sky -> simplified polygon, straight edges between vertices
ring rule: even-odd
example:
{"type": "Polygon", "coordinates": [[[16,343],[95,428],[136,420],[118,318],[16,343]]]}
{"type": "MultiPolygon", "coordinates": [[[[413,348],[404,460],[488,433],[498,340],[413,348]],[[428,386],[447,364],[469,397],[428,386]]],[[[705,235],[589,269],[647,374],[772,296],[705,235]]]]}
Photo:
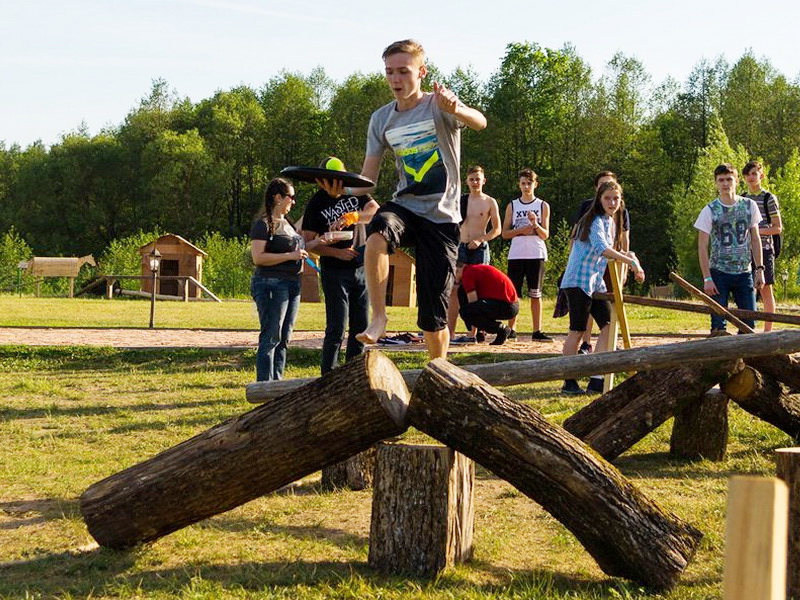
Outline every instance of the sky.
{"type": "Polygon", "coordinates": [[[308,75],[317,66],[337,82],[354,73],[382,72],[381,52],[390,42],[411,37],[423,43],[430,60],[445,74],[460,66],[473,69],[484,82],[499,68],[507,43],[529,42],[557,50],[570,43],[598,77],[617,51],[639,59],[656,84],[670,76],[682,82],[701,60],[723,58],[734,64],[748,49],[794,82],[800,75],[800,3],[795,0],[724,0],[674,0],[665,3],[648,0],[499,0],[477,2],[473,0],[394,3],[384,0],[0,0],[0,143],[28,146],[38,140],[49,146],[59,142],[61,136],[82,128],[93,136],[105,128],[118,126],[150,91],[154,80],[163,79],[178,96],[196,102],[243,84],[257,89],[284,70],[308,75]]]}

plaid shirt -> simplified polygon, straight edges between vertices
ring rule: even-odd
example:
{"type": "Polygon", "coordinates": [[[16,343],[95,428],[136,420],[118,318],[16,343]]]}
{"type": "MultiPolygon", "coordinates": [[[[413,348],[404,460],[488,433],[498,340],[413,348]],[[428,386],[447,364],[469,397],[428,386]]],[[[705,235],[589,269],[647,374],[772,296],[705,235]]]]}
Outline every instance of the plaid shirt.
{"type": "Polygon", "coordinates": [[[587,241],[574,240],[564,275],[562,279],[561,288],[579,288],[591,297],[594,292],[605,292],[606,288],[603,277],[608,261],[602,254],[606,249],[613,247],[614,233],[615,226],[611,217],[606,215],[599,215],[593,219],[587,241]]]}

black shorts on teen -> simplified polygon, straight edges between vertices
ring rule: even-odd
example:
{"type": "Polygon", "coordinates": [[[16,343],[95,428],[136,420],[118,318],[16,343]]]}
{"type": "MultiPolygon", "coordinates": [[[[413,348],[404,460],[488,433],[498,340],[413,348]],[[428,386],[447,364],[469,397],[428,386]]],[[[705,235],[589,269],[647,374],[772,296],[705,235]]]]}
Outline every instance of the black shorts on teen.
{"type": "Polygon", "coordinates": [[[610,310],[610,303],[605,300],[600,300],[594,299],[586,294],[580,287],[562,288],[567,295],[569,307],[569,331],[585,332],[589,315],[591,314],[600,329],[606,326],[610,321],[611,317],[610,310]]]}
{"type": "Polygon", "coordinates": [[[416,272],[416,287],[418,303],[418,326],[421,330],[429,332],[439,331],[447,327],[447,311],[451,289],[453,285],[459,238],[459,226],[455,223],[435,223],[414,213],[394,202],[388,202],[381,207],[367,226],[367,236],[378,233],[387,241],[390,255],[397,247],[411,247],[415,249],[416,272]]]}
{"type": "Polygon", "coordinates": [[[522,290],[523,282],[527,279],[528,297],[533,298],[542,298],[542,289],[545,267],[545,263],[544,259],[508,259],[508,277],[512,282],[516,290],[518,297],[523,297],[522,290]]]}

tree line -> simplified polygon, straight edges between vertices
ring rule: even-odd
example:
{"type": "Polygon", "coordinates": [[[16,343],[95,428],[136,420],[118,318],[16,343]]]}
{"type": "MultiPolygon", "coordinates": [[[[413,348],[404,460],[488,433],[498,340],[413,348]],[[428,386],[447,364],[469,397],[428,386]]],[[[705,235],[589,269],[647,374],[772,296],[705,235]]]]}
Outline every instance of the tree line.
{"type": "MultiPolygon", "coordinates": [[[[722,60],[698,62],[684,83],[669,79],[656,85],[638,59],[618,53],[597,77],[572,46],[552,50],[528,42],[509,44],[497,70],[484,82],[472,70],[460,68],[446,75],[433,66],[427,82],[442,81],[470,105],[485,112],[490,126],[482,132],[464,131],[461,169],[480,163],[488,173],[486,191],[504,205],[518,194],[516,171],[531,166],[540,175],[537,195],[551,203],[554,244],[563,244],[578,203],[592,194],[591,180],[596,171],[610,168],[620,176],[632,222],[632,245],[648,271],[649,283],[665,282],[668,271],[677,268],[690,277],[698,273],[692,224],[703,205],[715,196],[712,171],[716,162],[731,161],[740,168],[750,158],[762,159],[767,168],[769,188],[780,198],[786,234],[778,271],[789,268],[794,286],[800,249],[794,233],[800,228],[800,154],[800,86],[748,51],[732,65],[722,60]]],[[[339,156],[350,170],[360,171],[370,114],[392,98],[381,73],[353,74],[341,82],[333,82],[320,67],[307,74],[284,72],[269,79],[261,88],[236,87],[195,103],[172,92],[161,79],[120,124],[93,136],[79,129],[52,146],[0,144],[0,233],[14,229],[37,255],[76,255],[103,252],[113,241],[142,231],[167,230],[193,240],[215,233],[230,238],[245,236],[260,204],[265,182],[287,165],[315,165],[326,155],[339,156]]],[[[390,198],[395,179],[389,156],[374,196],[381,202],[390,198]]],[[[299,216],[314,187],[300,183],[294,217],[299,216]]],[[[505,241],[495,240],[492,254],[503,261],[505,241]]]]}

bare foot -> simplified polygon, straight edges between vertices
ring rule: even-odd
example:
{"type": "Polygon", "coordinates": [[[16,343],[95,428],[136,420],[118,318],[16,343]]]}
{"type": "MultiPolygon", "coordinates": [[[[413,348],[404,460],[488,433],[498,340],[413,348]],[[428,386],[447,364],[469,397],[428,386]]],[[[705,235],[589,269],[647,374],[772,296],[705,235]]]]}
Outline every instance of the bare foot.
{"type": "Polygon", "coordinates": [[[388,319],[388,315],[373,315],[373,318],[366,330],[356,335],[357,340],[365,344],[376,344],[380,338],[384,336],[388,319]]]}

